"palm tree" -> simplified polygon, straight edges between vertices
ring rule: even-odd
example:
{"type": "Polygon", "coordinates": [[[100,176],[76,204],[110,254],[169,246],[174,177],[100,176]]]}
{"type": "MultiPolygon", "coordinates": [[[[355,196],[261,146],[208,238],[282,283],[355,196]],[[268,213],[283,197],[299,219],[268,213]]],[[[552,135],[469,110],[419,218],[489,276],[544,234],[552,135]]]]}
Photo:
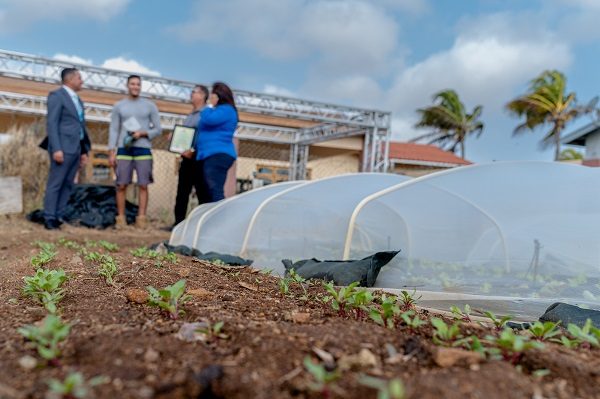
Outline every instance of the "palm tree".
{"type": "Polygon", "coordinates": [[[553,145],[555,146],[555,160],[560,159],[560,144],[561,134],[567,124],[581,115],[589,113],[595,109],[597,98],[593,99],[587,106],[578,106],[576,102],[576,96],[573,92],[566,94],[566,78],[561,72],[553,70],[544,72],[530,82],[529,92],[509,102],[506,107],[510,112],[520,117],[525,117],[525,121],[516,127],[513,134],[520,134],[527,130],[533,131],[536,127],[551,124],[551,129],[540,142],[543,148],[553,145]]]}
{"type": "Polygon", "coordinates": [[[559,160],[563,161],[572,160],[582,160],[583,158],[583,154],[571,148],[568,148],[561,151],[559,156],[559,160]]]}
{"type": "Polygon", "coordinates": [[[432,128],[433,131],[417,137],[410,141],[416,141],[429,139],[429,144],[437,144],[441,147],[445,147],[449,146],[448,150],[455,152],[459,144],[461,151],[461,157],[465,159],[465,139],[469,134],[477,133],[477,138],[483,132],[484,124],[479,119],[483,109],[481,105],[476,106],[470,114],[466,112],[464,104],[460,100],[457,93],[453,90],[444,90],[434,95],[433,100],[435,105],[417,110],[421,117],[419,122],[414,126],[418,128],[432,128]]]}

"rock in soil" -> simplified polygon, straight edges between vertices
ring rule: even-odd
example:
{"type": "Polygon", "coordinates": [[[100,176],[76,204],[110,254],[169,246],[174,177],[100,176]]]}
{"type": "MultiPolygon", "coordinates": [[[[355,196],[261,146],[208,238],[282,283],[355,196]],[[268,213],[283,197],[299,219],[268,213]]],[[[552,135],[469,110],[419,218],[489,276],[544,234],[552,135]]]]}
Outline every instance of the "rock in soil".
{"type": "Polygon", "coordinates": [[[291,321],[295,323],[301,324],[309,322],[310,318],[310,313],[306,312],[305,312],[292,311],[285,314],[285,318],[287,321],[291,321]]]}
{"type": "Polygon", "coordinates": [[[27,355],[22,357],[21,357],[18,362],[20,367],[24,369],[25,370],[30,370],[34,369],[37,365],[37,359],[31,356],[27,355]]]}
{"type": "Polygon", "coordinates": [[[144,361],[147,363],[153,363],[159,360],[160,356],[159,352],[151,348],[150,348],[145,352],[144,357],[144,361]]]}
{"type": "Polygon", "coordinates": [[[441,367],[451,367],[458,364],[469,366],[482,362],[484,359],[479,353],[453,348],[448,348],[438,347],[433,353],[433,358],[436,364],[441,367]]]}
{"type": "Polygon", "coordinates": [[[199,289],[191,289],[187,291],[188,294],[196,298],[205,300],[212,299],[215,295],[211,292],[202,288],[197,288],[199,289]]]}
{"type": "Polygon", "coordinates": [[[143,304],[147,303],[148,299],[148,292],[144,290],[135,288],[131,288],[133,289],[128,289],[126,293],[127,300],[134,303],[143,304]]]}
{"type": "Polygon", "coordinates": [[[338,365],[341,370],[356,370],[364,368],[369,368],[376,367],[378,363],[378,359],[372,352],[367,349],[363,348],[358,354],[352,355],[345,355],[341,357],[338,361],[338,365]]]}
{"type": "Polygon", "coordinates": [[[179,331],[176,335],[177,338],[186,342],[203,341],[206,339],[206,335],[198,331],[203,330],[210,329],[210,325],[206,322],[195,322],[193,323],[185,323],[180,327],[179,331]]]}

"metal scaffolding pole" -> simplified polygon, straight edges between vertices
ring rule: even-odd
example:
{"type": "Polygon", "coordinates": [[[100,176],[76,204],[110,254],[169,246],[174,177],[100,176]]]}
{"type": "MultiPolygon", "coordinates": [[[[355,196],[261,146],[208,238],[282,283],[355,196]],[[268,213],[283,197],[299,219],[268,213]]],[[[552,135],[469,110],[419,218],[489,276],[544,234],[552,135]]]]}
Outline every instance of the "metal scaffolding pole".
{"type": "Polygon", "coordinates": [[[304,144],[295,143],[291,145],[290,157],[289,180],[302,180],[306,179],[307,165],[308,164],[309,146],[304,144]]]}

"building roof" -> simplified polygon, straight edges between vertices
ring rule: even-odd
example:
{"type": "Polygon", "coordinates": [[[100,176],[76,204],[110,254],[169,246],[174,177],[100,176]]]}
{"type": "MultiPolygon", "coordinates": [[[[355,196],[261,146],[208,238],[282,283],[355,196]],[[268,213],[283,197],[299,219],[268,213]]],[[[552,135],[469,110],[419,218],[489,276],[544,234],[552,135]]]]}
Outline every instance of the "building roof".
{"type": "Polygon", "coordinates": [[[434,145],[429,145],[412,143],[390,142],[389,154],[389,158],[392,162],[399,163],[404,163],[416,165],[433,166],[449,167],[472,164],[471,162],[458,157],[451,152],[445,151],[434,145]]]}
{"type": "Polygon", "coordinates": [[[600,121],[594,121],[564,136],[561,140],[561,144],[572,145],[585,146],[585,140],[588,135],[600,132],[600,121]]]}

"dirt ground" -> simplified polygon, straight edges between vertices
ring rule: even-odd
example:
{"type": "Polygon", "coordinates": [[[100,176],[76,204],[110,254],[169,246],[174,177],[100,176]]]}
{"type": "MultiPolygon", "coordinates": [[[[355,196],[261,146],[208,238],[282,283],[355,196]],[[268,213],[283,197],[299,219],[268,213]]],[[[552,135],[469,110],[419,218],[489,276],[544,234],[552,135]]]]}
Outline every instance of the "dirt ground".
{"type": "MultiPolygon", "coordinates": [[[[232,269],[179,256],[176,264],[134,257],[129,250],[168,239],[168,233],[158,230],[101,231],[67,226],[60,231],[47,231],[20,218],[0,216],[0,398],[46,398],[49,378],[63,379],[71,371],[81,372],[86,379],[100,375],[107,377],[105,383],[90,389],[87,398],[317,398],[321,397],[376,398],[377,391],[360,383],[361,375],[368,375],[387,380],[398,378],[404,383],[407,398],[600,398],[600,349],[567,349],[558,344],[546,344],[544,349],[526,351],[516,367],[507,361],[474,358],[471,352],[460,350],[458,355],[438,348],[432,341],[433,328],[428,324],[413,331],[404,325],[390,330],[367,320],[341,316],[328,305],[315,299],[305,301],[299,286],[291,286],[292,295],[281,295],[277,279],[251,268],[232,269]],[[85,246],[85,240],[106,240],[121,246],[113,255],[120,268],[112,287],[97,275],[97,265],[83,258],[76,250],[57,245],[59,254],[47,267],[51,269],[63,268],[68,274],[65,297],[59,304],[59,315],[73,326],[63,345],[59,365],[28,365],[25,359],[40,358],[16,329],[40,321],[46,314],[45,309],[22,294],[23,277],[35,273],[29,259],[40,251],[34,242],[38,240],[57,243],[61,236],[85,246]],[[192,292],[192,300],[184,305],[185,314],[172,321],[156,308],[129,301],[126,293],[149,286],[163,287],[186,278],[188,292],[192,292]],[[340,371],[340,377],[329,392],[310,389],[313,378],[302,364],[307,356],[340,371]],[[186,342],[176,335],[183,323],[199,322],[223,323],[222,338],[215,337],[206,341],[186,342]],[[458,358],[454,365],[446,364],[446,356],[458,358]],[[535,376],[543,368],[545,376],[535,376]]],[[[483,337],[492,331],[474,323],[464,323],[463,333],[483,337]]],[[[325,293],[320,284],[308,288],[310,299],[325,293]]],[[[430,316],[421,310],[422,318],[430,316]]]]}

